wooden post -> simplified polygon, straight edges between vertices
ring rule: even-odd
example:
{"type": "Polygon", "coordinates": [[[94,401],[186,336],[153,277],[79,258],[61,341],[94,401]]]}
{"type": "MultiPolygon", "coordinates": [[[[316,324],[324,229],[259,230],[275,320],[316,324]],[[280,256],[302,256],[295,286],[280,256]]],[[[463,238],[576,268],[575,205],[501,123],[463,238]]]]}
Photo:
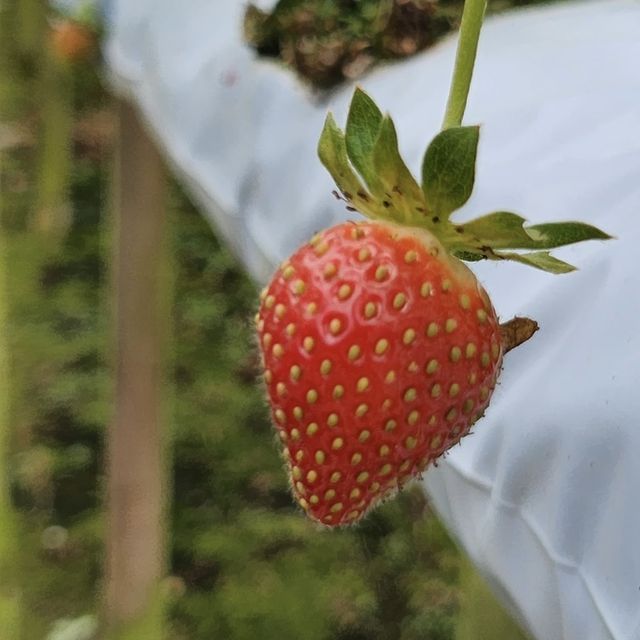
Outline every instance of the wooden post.
{"type": "Polygon", "coordinates": [[[107,456],[108,496],[105,618],[108,630],[117,638],[131,637],[161,639],[163,635],[159,585],[165,569],[164,498],[166,491],[163,443],[165,435],[162,426],[164,373],[163,361],[166,308],[165,264],[164,241],[166,218],[164,209],[163,166],[156,148],[146,133],[134,108],[125,102],[118,102],[119,131],[117,138],[114,205],[115,211],[114,255],[116,303],[116,381],[115,416],[107,435],[107,456]]]}

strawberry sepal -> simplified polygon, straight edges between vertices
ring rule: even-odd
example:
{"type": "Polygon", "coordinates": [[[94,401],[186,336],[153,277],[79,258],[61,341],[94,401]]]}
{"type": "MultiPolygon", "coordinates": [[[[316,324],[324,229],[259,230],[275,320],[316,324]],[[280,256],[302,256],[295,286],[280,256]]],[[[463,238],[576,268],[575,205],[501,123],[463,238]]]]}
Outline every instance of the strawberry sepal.
{"type": "Polygon", "coordinates": [[[487,214],[463,224],[453,222],[450,216],[467,202],[473,191],[480,128],[476,126],[449,127],[436,135],[426,150],[422,166],[422,186],[418,185],[400,155],[395,127],[390,117],[383,114],[368,95],[358,88],[354,92],[348,116],[345,135],[329,113],[319,142],[318,151],[321,160],[332,176],[349,206],[369,218],[425,229],[434,235],[450,253],[463,260],[510,260],[552,273],[566,273],[576,269],[553,255],[548,250],[588,240],[606,240],[612,237],[594,226],[579,222],[559,222],[526,226],[525,218],[516,213],[500,211],[487,214]]]}

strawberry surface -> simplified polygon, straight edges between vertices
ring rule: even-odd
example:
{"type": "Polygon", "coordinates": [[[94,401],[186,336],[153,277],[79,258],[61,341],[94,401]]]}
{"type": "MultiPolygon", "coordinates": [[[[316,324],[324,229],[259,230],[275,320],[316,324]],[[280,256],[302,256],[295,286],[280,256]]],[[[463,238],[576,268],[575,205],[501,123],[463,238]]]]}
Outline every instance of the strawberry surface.
{"type": "Polygon", "coordinates": [[[487,406],[501,366],[502,351],[498,321],[489,299],[473,274],[426,231],[379,222],[344,223],[318,234],[280,267],[262,295],[257,321],[259,342],[264,362],[264,374],[274,423],[281,440],[295,498],[311,518],[330,526],[356,522],[371,507],[400,488],[463,437],[487,406]]]}

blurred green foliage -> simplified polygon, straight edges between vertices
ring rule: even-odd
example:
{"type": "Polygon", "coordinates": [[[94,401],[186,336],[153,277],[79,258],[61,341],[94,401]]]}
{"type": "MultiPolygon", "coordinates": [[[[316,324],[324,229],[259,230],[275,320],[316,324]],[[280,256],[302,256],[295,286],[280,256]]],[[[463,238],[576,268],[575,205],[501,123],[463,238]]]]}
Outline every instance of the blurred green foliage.
{"type": "MultiPolygon", "coordinates": [[[[167,526],[171,546],[170,575],[162,585],[171,604],[172,640],[265,640],[288,637],[316,640],[452,640],[459,606],[458,552],[432,513],[417,485],[375,512],[356,528],[330,532],[307,521],[291,500],[257,376],[252,326],[257,290],[180,189],[171,184],[167,201],[170,218],[170,262],[173,275],[172,350],[166,379],[171,408],[172,507],[167,526]]],[[[38,74],[43,65],[41,48],[14,47],[4,39],[0,83],[2,118],[13,135],[1,167],[4,203],[1,232],[6,242],[9,377],[10,477],[19,533],[19,575],[10,576],[22,593],[24,615],[22,635],[15,640],[44,640],[57,621],[99,611],[103,552],[104,433],[112,411],[110,227],[111,108],[96,67],[85,64],[66,69],[64,89],[71,118],[69,133],[70,175],[58,177],[70,214],[59,225],[39,226],[43,164],[38,133],[59,111],[42,109],[47,99],[38,74]]],[[[20,17],[6,4],[0,16],[6,26],[20,17]]],[[[352,28],[368,30],[367,18],[353,15],[352,28]]]]}
{"type": "MultiPolygon", "coordinates": [[[[463,0],[279,0],[270,12],[250,3],[247,8],[244,23],[245,39],[260,55],[276,58],[295,71],[311,85],[319,89],[331,89],[346,79],[358,78],[374,64],[410,56],[423,50],[457,27],[460,19],[463,0]]],[[[489,0],[488,10],[494,12],[520,6],[558,1],[554,0],[489,0]]]]}
{"type": "Polygon", "coordinates": [[[358,77],[376,61],[405,57],[425,48],[451,28],[450,18],[437,10],[437,3],[433,0],[362,0],[358,2],[335,0],[280,0],[271,12],[263,11],[250,4],[245,15],[245,35],[248,41],[260,54],[278,57],[318,88],[330,88],[345,79],[358,77]]]}

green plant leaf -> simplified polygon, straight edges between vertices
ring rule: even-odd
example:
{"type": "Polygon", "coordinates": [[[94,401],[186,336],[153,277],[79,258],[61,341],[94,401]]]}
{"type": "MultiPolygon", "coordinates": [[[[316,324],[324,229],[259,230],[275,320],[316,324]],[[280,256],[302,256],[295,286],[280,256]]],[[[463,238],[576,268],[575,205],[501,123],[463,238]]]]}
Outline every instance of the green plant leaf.
{"type": "Polygon", "coordinates": [[[429,208],[435,215],[446,218],[468,200],[472,192],[475,178],[475,169],[479,130],[478,126],[453,127],[440,132],[430,143],[425,154],[422,167],[422,186],[429,208]]]}
{"type": "Polygon", "coordinates": [[[525,227],[525,219],[517,214],[506,212],[496,212],[481,217],[462,225],[457,226],[461,244],[477,247],[485,246],[494,249],[550,249],[583,241],[597,239],[601,240],[610,239],[609,235],[597,228],[587,224],[578,222],[571,222],[549,223],[525,227]]]}
{"type": "Polygon", "coordinates": [[[454,256],[461,260],[471,262],[480,261],[486,259],[486,256],[482,253],[469,250],[461,249],[457,249],[453,248],[452,252],[454,256]]]}
{"type": "Polygon", "coordinates": [[[473,190],[479,131],[477,126],[449,128],[438,134],[427,147],[422,168],[422,189],[417,183],[400,155],[396,130],[390,117],[382,114],[371,98],[360,89],[356,89],[350,107],[345,135],[336,124],[331,114],[327,117],[318,146],[318,154],[347,201],[366,216],[429,229],[451,253],[463,260],[511,260],[553,273],[568,273],[576,268],[552,255],[547,250],[587,240],[605,240],[612,237],[593,226],[579,222],[561,222],[526,226],[526,219],[515,213],[503,211],[494,212],[462,224],[450,221],[450,215],[467,201],[473,190]]]}
{"type": "Polygon", "coordinates": [[[372,190],[378,182],[373,163],[372,153],[378,136],[383,116],[374,101],[360,88],[356,87],[350,106],[345,132],[346,149],[350,161],[363,178],[372,190]]]}
{"type": "Polygon", "coordinates": [[[544,271],[556,274],[568,273],[577,270],[574,266],[556,258],[546,251],[534,252],[521,254],[517,253],[495,253],[499,258],[513,261],[537,268],[544,271]]]}
{"type": "Polygon", "coordinates": [[[503,249],[526,248],[532,247],[533,240],[524,227],[525,219],[517,214],[506,212],[494,212],[481,217],[459,226],[458,228],[463,230],[465,241],[470,242],[477,246],[487,246],[493,249],[503,249]]]}
{"type": "Polygon", "coordinates": [[[422,191],[401,157],[399,152],[396,131],[393,123],[389,116],[385,116],[380,125],[379,134],[373,150],[373,166],[384,192],[382,196],[382,204],[387,211],[396,212],[402,217],[403,221],[409,224],[420,224],[427,214],[426,205],[422,191]]]}
{"type": "Polygon", "coordinates": [[[561,222],[557,223],[549,223],[530,226],[526,228],[526,232],[532,239],[532,243],[531,247],[542,249],[548,249],[571,244],[588,240],[602,240],[611,239],[612,237],[594,226],[585,223],[577,222],[561,222]]]}
{"type": "Polygon", "coordinates": [[[331,113],[328,113],[318,144],[318,154],[321,161],[333,178],[336,184],[346,199],[355,205],[357,209],[366,215],[373,216],[371,209],[367,204],[371,199],[369,195],[364,188],[360,180],[353,170],[348,159],[344,135],[337,125],[331,113]]]}

